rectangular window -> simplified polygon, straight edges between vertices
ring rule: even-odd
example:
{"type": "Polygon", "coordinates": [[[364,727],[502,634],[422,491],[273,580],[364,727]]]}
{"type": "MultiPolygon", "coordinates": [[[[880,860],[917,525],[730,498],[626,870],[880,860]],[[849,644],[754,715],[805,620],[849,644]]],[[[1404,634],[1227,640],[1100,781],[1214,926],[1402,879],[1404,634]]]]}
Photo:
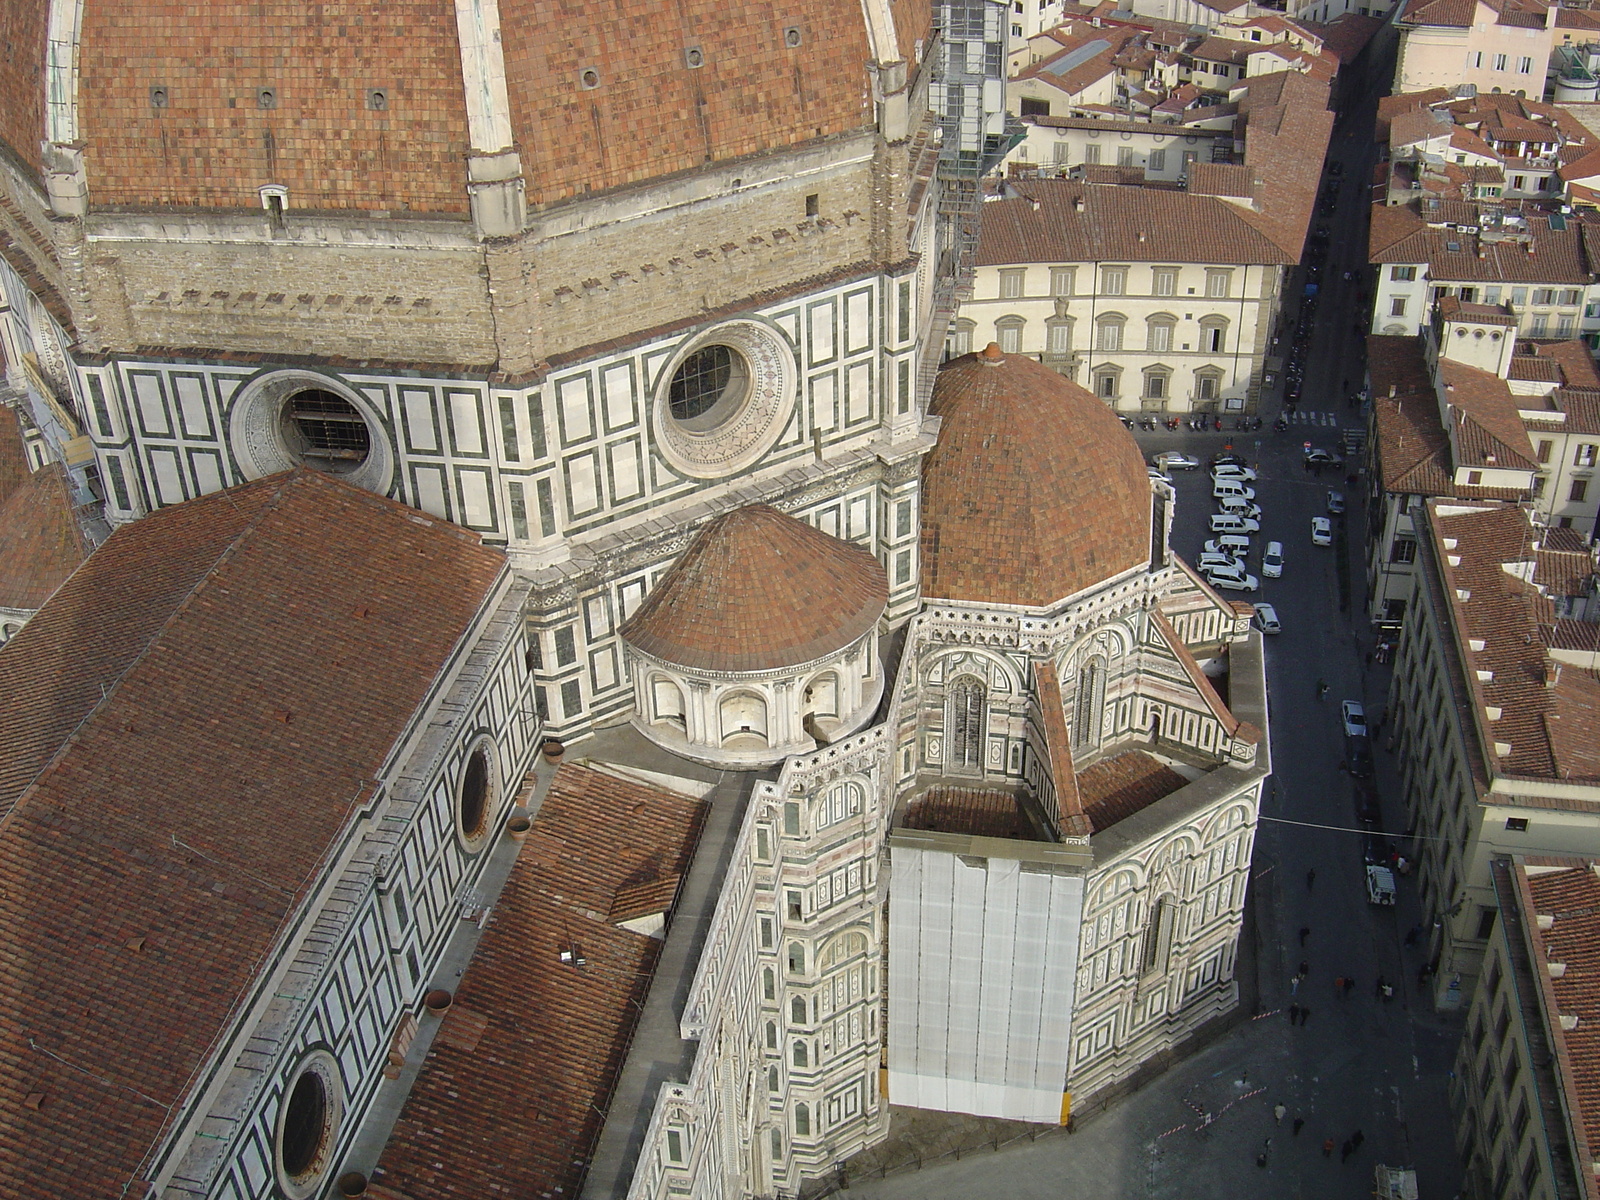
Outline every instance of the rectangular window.
{"type": "Polygon", "coordinates": [[[1151,172],[1158,173],[1165,170],[1166,162],[1166,149],[1154,149],[1149,152],[1147,170],[1151,172]]]}
{"type": "Polygon", "coordinates": [[[1170,268],[1156,268],[1153,272],[1153,282],[1154,296],[1169,297],[1176,295],[1177,270],[1170,268]]]}
{"type": "Polygon", "coordinates": [[[1218,381],[1215,376],[1207,375],[1196,376],[1197,398],[1201,400],[1212,400],[1217,398],[1218,392],[1218,381]]]}
{"type": "Polygon", "coordinates": [[[1537,454],[1537,458],[1540,463],[1550,463],[1553,446],[1553,442],[1547,438],[1538,442],[1537,454]]]}
{"type": "Polygon", "coordinates": [[[1084,164],[1095,165],[1101,163],[1101,147],[1097,144],[1090,144],[1085,147],[1084,154],[1084,164]]]}
{"type": "Polygon", "coordinates": [[[1404,266],[1396,265],[1391,268],[1391,279],[1397,281],[1415,281],[1417,268],[1413,266],[1404,266]]]}
{"type": "Polygon", "coordinates": [[[1527,295],[1528,289],[1525,287],[1513,287],[1511,290],[1511,303],[1513,307],[1520,308],[1525,306],[1527,302],[1527,295]]]}
{"type": "Polygon", "coordinates": [[[1025,269],[1008,269],[999,271],[999,296],[1006,299],[1021,298],[1024,294],[1025,269]]]}
{"type": "Polygon", "coordinates": [[[1557,320],[1556,336],[1560,338],[1570,338],[1574,330],[1574,317],[1567,315],[1560,315],[1557,320]]]}
{"type": "Polygon", "coordinates": [[[1154,399],[1164,398],[1167,393],[1166,387],[1167,378],[1164,374],[1153,373],[1146,376],[1145,396],[1154,399]]]}
{"type": "Polygon", "coordinates": [[[1065,141],[1057,141],[1053,147],[1053,161],[1056,166],[1065,166],[1071,164],[1071,144],[1065,141]]]}
{"type": "Polygon", "coordinates": [[[1484,296],[1484,303],[1492,305],[1496,305],[1501,302],[1502,288],[1497,285],[1492,286],[1486,286],[1484,296]]]}
{"type": "Polygon", "coordinates": [[[1125,294],[1126,284],[1126,268],[1105,268],[1102,274],[1102,293],[1107,296],[1121,296],[1125,294]]]}
{"type": "Polygon", "coordinates": [[[1476,937],[1481,940],[1489,938],[1493,930],[1496,914],[1496,910],[1492,908],[1481,907],[1479,911],[1478,927],[1476,937]]]}
{"type": "Polygon", "coordinates": [[[122,463],[120,459],[113,457],[108,457],[106,461],[114,498],[118,508],[123,511],[129,510],[131,506],[122,463]]]}
{"type": "Polygon", "coordinates": [[[1135,158],[1135,152],[1133,148],[1128,146],[1118,147],[1118,165],[1122,167],[1131,167],[1136,165],[1135,158]]]}
{"type": "Polygon", "coordinates": [[[1481,69],[1483,61],[1483,53],[1481,52],[1472,52],[1467,55],[1467,65],[1469,69],[1481,69]]]}
{"type": "Polygon", "coordinates": [[[1022,326],[1015,324],[1008,324],[997,329],[999,346],[1002,352],[1012,354],[1020,353],[1022,326]]]}
{"type": "Polygon", "coordinates": [[[1411,538],[1398,538],[1392,543],[1389,561],[1393,564],[1409,564],[1415,561],[1417,546],[1417,542],[1411,538]]]}
{"type": "Polygon", "coordinates": [[[1071,296],[1075,294],[1075,279],[1076,269],[1071,267],[1051,267],[1051,296],[1071,296]]]}
{"type": "Polygon", "coordinates": [[[1099,325],[1097,343],[1097,348],[1102,351],[1120,351],[1122,326],[1118,323],[1113,321],[1107,321],[1099,325]]]}
{"type": "Polygon", "coordinates": [[[1405,297],[1394,297],[1391,302],[1390,316],[1401,317],[1406,315],[1407,300],[1405,297]]]}
{"type": "Polygon", "coordinates": [[[1153,353],[1164,353],[1170,351],[1172,326],[1164,322],[1149,325],[1148,342],[1147,349],[1153,353]]]}
{"type": "Polygon", "coordinates": [[[528,397],[527,408],[532,455],[535,460],[545,457],[547,453],[547,447],[543,419],[542,402],[536,393],[528,397]]]}
{"type": "Polygon", "coordinates": [[[1518,63],[1518,73],[1527,74],[1531,73],[1533,60],[1530,56],[1524,56],[1519,58],[1518,63]]]}
{"type": "Polygon", "coordinates": [[[1231,271],[1221,271],[1207,270],[1206,295],[1211,298],[1225,298],[1230,295],[1231,285],[1231,271]]]}
{"type": "Polygon", "coordinates": [[[911,339],[912,313],[911,282],[907,280],[899,282],[898,289],[897,320],[897,334],[899,342],[903,343],[911,339]]]}
{"type": "Polygon", "coordinates": [[[897,393],[896,412],[901,415],[909,413],[912,401],[911,364],[909,359],[901,359],[897,365],[897,393]]]}
{"type": "Polygon", "coordinates": [[[1209,326],[1201,331],[1202,349],[1207,352],[1216,353],[1223,352],[1225,333],[1221,326],[1209,326]]]}
{"type": "Polygon", "coordinates": [[[1586,499],[1587,486],[1588,481],[1580,479],[1572,482],[1569,493],[1569,502],[1577,503],[1582,502],[1586,499]]]}
{"type": "Polygon", "coordinates": [[[1067,354],[1071,352],[1072,346],[1072,325],[1064,323],[1059,323],[1048,326],[1048,352],[1052,354],[1067,354]]]}
{"type": "Polygon", "coordinates": [[[1532,302],[1535,306],[1548,305],[1555,303],[1555,293],[1554,289],[1544,288],[1535,288],[1532,293],[1532,302]]]}
{"type": "Polygon", "coordinates": [[[1596,460],[1596,443],[1580,443],[1576,448],[1574,458],[1574,466],[1581,467],[1592,467],[1596,460]]]}
{"type": "Polygon", "coordinates": [[[913,507],[911,501],[901,501],[896,506],[896,516],[895,520],[896,536],[900,538],[910,537],[912,530],[913,507]]]}
{"type": "Polygon", "coordinates": [[[1530,336],[1540,339],[1548,335],[1548,317],[1542,313],[1533,315],[1530,327],[1530,336]]]}
{"type": "Polygon", "coordinates": [[[1499,72],[1506,71],[1508,58],[1507,54],[1496,54],[1493,59],[1492,70],[1499,72]]]}
{"type": "Polygon", "coordinates": [[[1466,483],[1470,486],[1478,486],[1482,484],[1483,473],[1479,470],[1471,470],[1466,473],[1466,483]]]}
{"type": "Polygon", "coordinates": [[[1547,482],[1547,477],[1541,474],[1534,477],[1531,493],[1532,497],[1536,499],[1543,496],[1547,482]]]}
{"type": "Polygon", "coordinates": [[[1572,305],[1578,305],[1581,301],[1581,292],[1577,289],[1562,289],[1559,294],[1559,303],[1565,306],[1572,305]]]}
{"type": "Polygon", "coordinates": [[[1101,398],[1108,399],[1116,398],[1117,392],[1117,376],[1112,373],[1102,374],[1097,379],[1097,393],[1101,398]]]}

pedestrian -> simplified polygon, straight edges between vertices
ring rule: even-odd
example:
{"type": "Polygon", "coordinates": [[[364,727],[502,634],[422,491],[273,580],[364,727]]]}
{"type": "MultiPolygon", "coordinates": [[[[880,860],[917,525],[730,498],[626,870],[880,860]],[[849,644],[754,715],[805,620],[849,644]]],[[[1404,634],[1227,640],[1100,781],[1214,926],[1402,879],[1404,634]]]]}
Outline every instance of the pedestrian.
{"type": "Polygon", "coordinates": [[[1291,996],[1296,996],[1298,993],[1298,988],[1304,977],[1297,974],[1291,978],[1291,996]]]}
{"type": "Polygon", "coordinates": [[[1358,1150],[1364,1140],[1364,1133],[1358,1128],[1352,1135],[1350,1140],[1353,1150],[1358,1150]]]}
{"type": "Polygon", "coordinates": [[[1304,1118],[1297,1116],[1292,1123],[1292,1135],[1297,1137],[1305,1122],[1304,1118]]]}
{"type": "Polygon", "coordinates": [[[1384,977],[1380,974],[1375,983],[1375,998],[1382,998],[1383,993],[1385,986],[1384,977]]]}
{"type": "Polygon", "coordinates": [[[1310,1014],[1310,1009],[1306,1006],[1301,1006],[1300,1023],[1302,1027],[1306,1025],[1310,1014]]]}
{"type": "MultiPolygon", "coordinates": [[[[1307,870],[1306,879],[1306,884],[1308,891],[1313,890],[1316,876],[1316,872],[1314,868],[1307,870]]],[[[1309,929],[1303,931],[1308,934],[1309,929]]]]}
{"type": "Polygon", "coordinates": [[[1299,1004],[1291,1004],[1289,1007],[1289,1014],[1292,1026],[1298,1023],[1300,1008],[1299,1004]]]}
{"type": "Polygon", "coordinates": [[[1382,988],[1382,997],[1385,1003],[1392,1001],[1394,993],[1393,986],[1385,982],[1382,988]]]}
{"type": "Polygon", "coordinates": [[[1260,1168],[1264,1169],[1267,1165],[1267,1155],[1265,1151],[1262,1151],[1256,1157],[1256,1165],[1260,1168]]]}
{"type": "Polygon", "coordinates": [[[1347,1161],[1351,1154],[1354,1153],[1354,1147],[1350,1139],[1346,1139],[1342,1144],[1340,1153],[1341,1163],[1347,1161]]]}
{"type": "Polygon", "coordinates": [[[1331,1157],[1335,1144],[1333,1139],[1330,1137],[1324,1140],[1322,1149],[1324,1157],[1331,1157]]]}
{"type": "Polygon", "coordinates": [[[1419,937],[1422,932],[1422,926],[1419,924],[1412,927],[1405,936],[1404,943],[1407,947],[1414,946],[1419,937]]]}
{"type": "Polygon", "coordinates": [[[1341,994],[1345,989],[1345,980],[1343,976],[1339,976],[1335,978],[1334,983],[1336,994],[1341,994]]]}
{"type": "Polygon", "coordinates": [[[1275,1119],[1275,1123],[1281,1125],[1282,1120],[1286,1113],[1286,1106],[1280,1102],[1274,1106],[1273,1111],[1275,1119]]]}
{"type": "Polygon", "coordinates": [[[1299,976],[1302,978],[1306,977],[1309,973],[1309,966],[1307,961],[1302,960],[1299,965],[1299,976]]]}
{"type": "Polygon", "coordinates": [[[1302,926],[1299,931],[1299,941],[1301,946],[1304,947],[1311,931],[1309,927],[1302,926]]]}
{"type": "Polygon", "coordinates": [[[1355,980],[1349,976],[1345,976],[1343,987],[1346,995],[1355,988],[1355,980]]]}

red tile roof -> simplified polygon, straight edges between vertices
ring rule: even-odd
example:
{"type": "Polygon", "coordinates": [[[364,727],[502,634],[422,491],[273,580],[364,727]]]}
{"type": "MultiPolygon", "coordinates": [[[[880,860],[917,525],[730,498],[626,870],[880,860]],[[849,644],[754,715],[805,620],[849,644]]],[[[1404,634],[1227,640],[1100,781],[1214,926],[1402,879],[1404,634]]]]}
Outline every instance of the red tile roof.
{"type": "Polygon", "coordinates": [[[578,1195],[659,953],[660,941],[619,927],[612,909],[623,894],[681,876],[692,858],[706,806],[692,798],[566,764],[559,769],[515,864],[373,1175],[374,1183],[414,1200],[462,1197],[578,1195]],[[469,1038],[445,1036],[465,1016],[470,1018],[469,1038]],[[565,965],[560,955],[575,949],[585,965],[565,965]]]}
{"type": "MultiPolygon", "coordinates": [[[[1585,1157],[1600,1151],[1600,881],[1591,862],[1571,869],[1550,871],[1519,865],[1518,871],[1535,913],[1553,918],[1550,929],[1540,929],[1537,920],[1524,920],[1525,929],[1533,944],[1533,969],[1540,970],[1545,962],[1566,964],[1560,978],[1547,978],[1538,984],[1554,996],[1556,1012],[1548,1014],[1550,1035],[1559,1051],[1557,1058],[1562,1081],[1578,1102],[1572,1117],[1586,1144],[1585,1157]],[[1564,1029],[1558,1017],[1576,1017],[1576,1026],[1564,1029]]],[[[1586,1196],[1594,1191],[1582,1184],[1586,1196]]]]}
{"type": "Polygon", "coordinates": [[[1019,797],[1009,792],[990,789],[936,786],[918,795],[908,804],[902,824],[903,828],[977,836],[1025,840],[1043,840],[1028,820],[1019,797]]]}
{"type": "Polygon", "coordinates": [[[923,462],[922,591],[927,598],[1047,606],[1150,560],[1150,487],[1146,465],[1135,441],[1109,407],[1079,386],[1027,357],[1000,354],[992,348],[945,363],[936,381],[931,411],[943,421],[937,445],[923,462]]]}
{"type": "Polygon", "coordinates": [[[887,605],[888,578],[872,554],[764,505],[751,505],[722,515],[706,525],[652,589],[641,608],[621,627],[621,634],[633,647],[669,663],[699,671],[760,671],[804,664],[844,649],[874,627],[887,605]]]}
{"type": "Polygon", "coordinates": [[[1468,671],[1488,671],[1490,679],[1473,677],[1463,682],[1472,692],[1488,737],[1510,746],[1510,754],[1496,757],[1492,745],[1482,749],[1502,774],[1559,780],[1600,779],[1600,682],[1592,672],[1568,664],[1561,667],[1558,675],[1546,656],[1542,628],[1555,623],[1553,604],[1532,584],[1506,570],[1504,564],[1536,561],[1533,546],[1539,536],[1520,507],[1498,506],[1444,516],[1430,510],[1429,519],[1434,537],[1455,539],[1454,547],[1436,551],[1444,577],[1442,581],[1468,671]],[[1490,706],[1500,709],[1500,719],[1489,721],[1482,710],[1490,706]],[[1481,652],[1469,649],[1472,637],[1486,642],[1481,652]],[[1446,555],[1460,559],[1452,566],[1446,555]]]}
{"type": "Polygon", "coordinates": [[[1479,280],[1491,283],[1590,283],[1595,277],[1595,262],[1586,246],[1587,223],[1570,218],[1562,230],[1552,229],[1548,217],[1529,212],[1521,214],[1527,225],[1521,236],[1499,238],[1447,228],[1446,223],[1483,227],[1483,210],[1474,203],[1440,201],[1438,211],[1425,217],[1416,203],[1397,206],[1373,204],[1369,234],[1369,260],[1374,263],[1429,264],[1434,279],[1479,280]]]}
{"type": "Polygon", "coordinates": [[[1186,785],[1187,779],[1144,750],[1130,750],[1096,763],[1079,773],[1078,785],[1086,813],[1096,833],[1102,832],[1186,785]]]}
{"type": "Polygon", "coordinates": [[[148,1164],[146,1160],[306,897],[308,887],[505,568],[503,557],[460,529],[315,473],[299,470],[154,513],[115,532],[0,654],[0,807],[0,877],[27,883],[0,890],[0,1110],[8,1114],[0,1196],[120,1195],[148,1164]],[[30,1092],[45,1096],[37,1110],[23,1105],[30,1092]]]}
{"type": "Polygon", "coordinates": [[[1496,374],[1441,356],[1437,364],[1439,378],[1445,389],[1444,400],[1451,410],[1446,415],[1453,423],[1457,466],[1491,466],[1532,471],[1537,469],[1529,436],[1520,416],[1521,400],[1512,394],[1507,383],[1496,374]]]}
{"type": "Polygon", "coordinates": [[[0,608],[38,609],[88,554],[90,548],[73,513],[70,493],[63,468],[54,462],[36,472],[29,471],[17,416],[0,404],[0,608]]]}

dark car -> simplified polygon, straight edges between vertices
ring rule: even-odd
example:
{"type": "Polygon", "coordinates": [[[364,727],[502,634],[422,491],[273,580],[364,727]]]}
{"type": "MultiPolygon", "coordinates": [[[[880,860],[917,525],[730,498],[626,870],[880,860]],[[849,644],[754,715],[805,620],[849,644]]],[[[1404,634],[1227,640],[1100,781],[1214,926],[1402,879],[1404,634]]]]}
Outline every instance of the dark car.
{"type": "Polygon", "coordinates": [[[1343,459],[1327,451],[1317,448],[1304,452],[1303,459],[1306,463],[1336,468],[1341,468],[1343,464],[1343,459]]]}
{"type": "Polygon", "coordinates": [[[1358,821],[1364,826],[1376,826],[1381,819],[1381,812],[1376,792],[1372,782],[1358,778],[1353,780],[1354,800],[1358,821]]]}
{"type": "Polygon", "coordinates": [[[1357,780],[1370,779],[1373,773],[1373,762],[1368,737],[1346,737],[1345,762],[1347,770],[1357,780]]]}

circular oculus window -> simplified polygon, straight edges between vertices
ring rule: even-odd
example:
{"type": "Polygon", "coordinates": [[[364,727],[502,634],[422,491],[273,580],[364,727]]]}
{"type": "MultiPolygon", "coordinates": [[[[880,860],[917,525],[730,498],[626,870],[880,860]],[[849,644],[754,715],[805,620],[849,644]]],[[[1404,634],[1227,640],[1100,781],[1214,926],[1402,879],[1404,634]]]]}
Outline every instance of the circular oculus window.
{"type": "Polygon", "coordinates": [[[247,384],[235,399],[230,417],[230,442],[244,477],[253,479],[302,465],[340,477],[367,490],[386,495],[392,482],[393,460],[379,416],[362,396],[326,375],[294,370],[265,374],[247,384]]]}
{"type": "Polygon", "coordinates": [[[316,1051],[301,1064],[288,1087],[278,1115],[275,1139],[275,1163],[283,1191],[293,1200],[302,1200],[315,1194],[329,1169],[342,1111],[337,1064],[326,1051],[316,1051]]]}
{"type": "Polygon", "coordinates": [[[736,321],[708,330],[681,347],[662,373],[654,410],[654,428],[658,449],[673,468],[693,478],[720,478],[747,468],[764,455],[782,432],[793,406],[797,373],[792,352],[778,333],[755,321],[736,321]]]}
{"type": "Polygon", "coordinates": [[[456,818],[458,834],[464,846],[475,853],[484,844],[492,811],[498,794],[492,742],[485,738],[476,744],[469,755],[457,789],[456,818]]]}

